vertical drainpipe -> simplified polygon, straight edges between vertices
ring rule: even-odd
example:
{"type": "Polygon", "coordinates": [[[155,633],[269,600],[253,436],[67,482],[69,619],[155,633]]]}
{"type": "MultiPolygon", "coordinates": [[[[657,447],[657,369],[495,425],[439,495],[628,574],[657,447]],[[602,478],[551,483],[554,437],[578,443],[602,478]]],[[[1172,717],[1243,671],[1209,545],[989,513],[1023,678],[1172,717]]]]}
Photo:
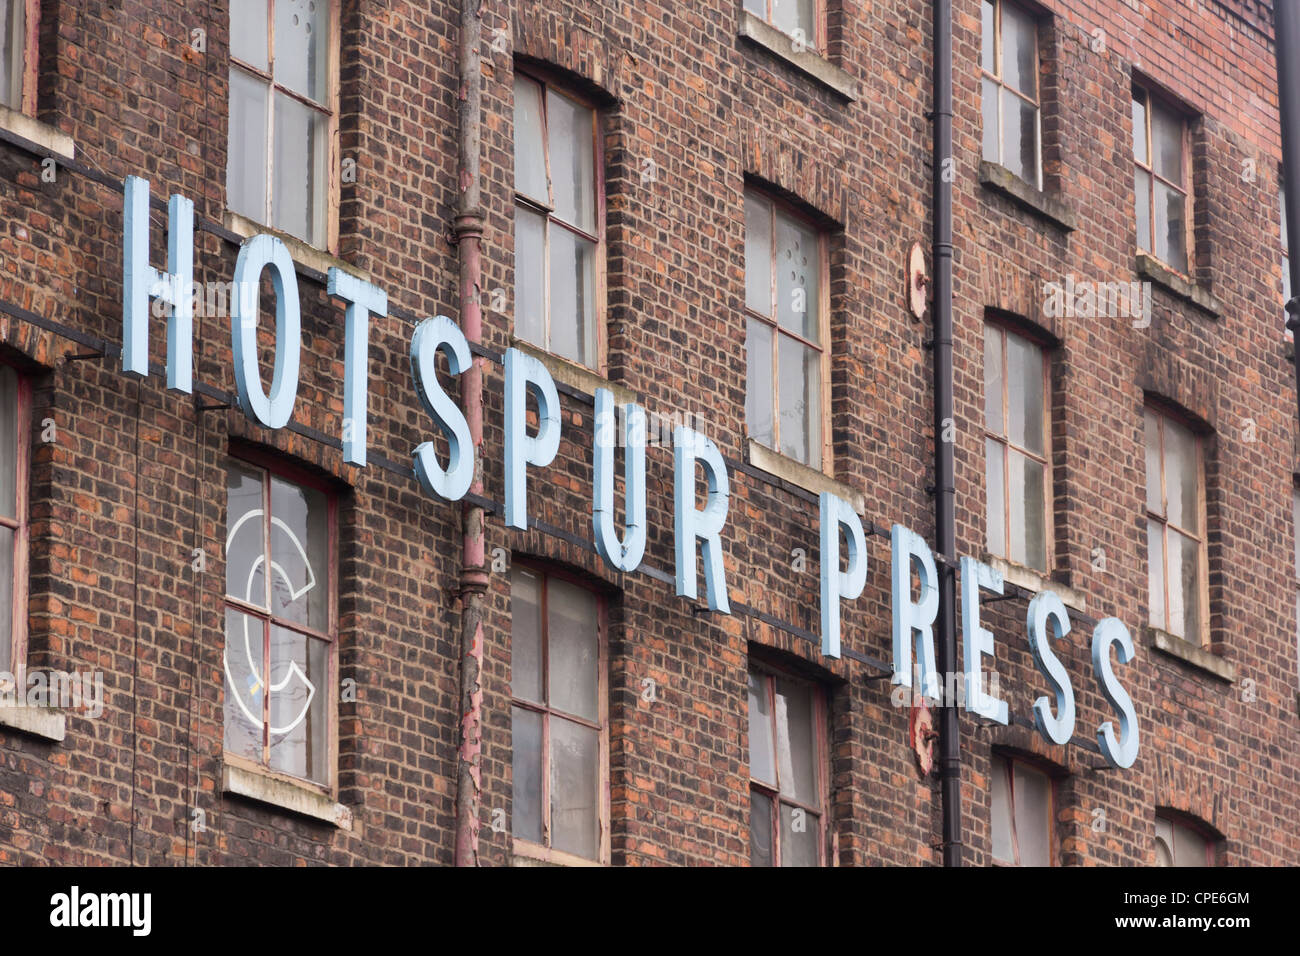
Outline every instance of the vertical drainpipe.
{"type": "MultiPolygon", "coordinates": [[[[484,509],[473,501],[483,499],[483,389],[484,359],[476,355],[461,379],[462,406],[471,432],[474,478],[462,507],[463,532],[459,595],[461,604],[459,730],[457,777],[455,866],[478,866],[481,798],[483,616],[488,579],[485,566],[484,509]]],[[[484,226],[480,188],[482,0],[461,0],[458,105],[458,200],[452,235],[459,255],[459,288],[461,328],[471,346],[482,343],[480,248],[484,226]]]]}
{"type": "MultiPolygon", "coordinates": [[[[1285,190],[1285,216],[1289,241],[1294,245],[1300,235],[1300,60],[1300,11],[1295,0],[1273,0],[1273,16],[1275,49],[1279,94],[1279,107],[1283,160],[1283,179],[1285,190]]],[[[1291,329],[1300,344],[1300,250],[1293,248],[1289,254],[1290,286],[1293,297],[1287,304],[1287,328],[1291,329]]],[[[1300,359],[1296,360],[1297,398],[1300,403],[1300,359]]]]}
{"type": "MultiPolygon", "coordinates": [[[[934,389],[936,545],[943,559],[938,565],[940,594],[939,637],[936,662],[944,689],[952,684],[948,677],[957,670],[956,630],[954,442],[944,440],[944,435],[953,433],[952,290],[952,37],[951,0],[933,0],[934,59],[933,248],[934,295],[933,312],[934,389]]],[[[945,700],[939,711],[943,865],[960,866],[962,862],[961,819],[961,769],[958,713],[954,701],[945,700]]]]}

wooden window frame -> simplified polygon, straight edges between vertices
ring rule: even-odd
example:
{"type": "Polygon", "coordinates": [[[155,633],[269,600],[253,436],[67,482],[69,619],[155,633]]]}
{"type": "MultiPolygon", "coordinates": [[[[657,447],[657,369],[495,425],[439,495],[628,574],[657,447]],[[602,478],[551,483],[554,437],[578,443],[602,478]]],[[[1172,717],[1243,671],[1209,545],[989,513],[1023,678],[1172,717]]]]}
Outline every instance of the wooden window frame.
{"type": "Polygon", "coordinates": [[[1011,754],[995,751],[992,755],[992,773],[1006,772],[1007,778],[1008,807],[1012,851],[1014,862],[999,860],[994,857],[992,847],[992,802],[990,796],[990,860],[992,865],[998,867],[1021,867],[1025,865],[1021,862],[1015,811],[1015,768],[1019,766],[1046,779],[1048,784],[1048,806],[1046,823],[1048,830],[1048,867],[1059,866],[1059,843],[1056,821],[1058,801],[1056,776],[1039,764],[1011,754]]]}
{"type": "Polygon", "coordinates": [[[576,866],[608,866],[611,860],[609,729],[608,652],[608,601],[606,595],[587,580],[543,562],[515,557],[514,564],[535,574],[541,579],[539,654],[544,703],[521,699],[511,694],[511,705],[540,715],[542,722],[541,786],[542,844],[511,835],[513,855],[554,864],[576,866]],[[551,847],[551,743],[550,720],[552,714],[598,732],[598,788],[599,794],[597,859],[588,858],[551,847]],[[552,707],[549,698],[549,581],[553,579],[569,583],[593,596],[597,604],[597,723],[552,707]]]}
{"type": "Polygon", "coordinates": [[[781,806],[787,805],[816,815],[818,822],[818,867],[828,866],[830,830],[828,708],[829,704],[827,690],[821,683],[767,663],[750,660],[746,673],[754,673],[762,679],[768,702],[773,746],[775,781],[764,781],[752,776],[752,740],[748,761],[751,771],[749,778],[750,811],[752,815],[753,794],[757,792],[771,801],[773,807],[771,840],[774,868],[781,868],[781,806]],[[819,805],[814,807],[782,795],[781,790],[778,732],[776,720],[775,685],[777,677],[805,685],[812,690],[813,714],[816,753],[815,760],[819,805]]]}
{"type": "Polygon", "coordinates": [[[981,65],[980,70],[981,80],[987,79],[993,82],[998,89],[997,104],[997,158],[993,161],[1003,168],[1008,168],[1004,162],[1002,133],[1005,126],[1001,90],[1005,89],[1034,108],[1036,153],[1035,162],[1036,179],[1029,184],[1040,191],[1043,187],[1043,167],[1042,112],[1040,28],[1041,17],[1020,4],[1011,4],[1034,23],[1034,72],[1035,84],[1034,97],[1030,97],[1010,84],[1004,79],[1002,67],[1002,49],[1003,45],[1002,12],[1006,0],[981,0],[981,4],[990,1],[994,7],[994,40],[993,59],[994,71],[990,72],[981,65]]]}
{"type": "Polygon", "coordinates": [[[12,576],[12,590],[10,664],[9,672],[15,680],[15,692],[25,687],[27,642],[28,572],[30,537],[29,494],[29,477],[31,426],[31,382],[18,367],[0,357],[0,364],[9,369],[15,374],[17,399],[15,413],[17,417],[15,467],[15,516],[11,518],[0,514],[0,525],[14,530],[12,576]]]}
{"type": "MultiPolygon", "coordinates": [[[[1286,217],[1285,198],[1285,185],[1279,173],[1279,189],[1278,193],[1280,216],[1279,237],[1281,252],[1283,318],[1288,318],[1285,307],[1293,293],[1290,287],[1289,259],[1290,257],[1288,227],[1286,217]]],[[[1287,339],[1293,339],[1293,334],[1290,328],[1285,328],[1284,332],[1287,339]]]]}
{"type": "MultiPolygon", "coordinates": [[[[770,294],[771,314],[766,315],[753,311],[745,300],[744,313],[746,321],[753,319],[767,326],[771,332],[772,344],[771,366],[773,379],[770,385],[772,404],[772,450],[786,457],[781,450],[780,423],[780,381],[779,347],[780,337],[784,335],[820,354],[821,384],[819,391],[820,413],[818,420],[821,461],[819,467],[792,457],[798,463],[828,475],[834,475],[833,446],[831,431],[831,361],[829,239],[827,231],[810,216],[761,189],[746,186],[743,196],[758,199],[769,207],[770,294]],[[776,219],[778,212],[804,225],[817,234],[819,263],[817,308],[818,312],[818,329],[823,344],[818,345],[780,325],[776,236],[776,219]]],[[[746,420],[745,427],[748,436],[749,424],[746,420]]]]}
{"type": "MultiPolygon", "coordinates": [[[[339,574],[338,491],[325,481],[273,455],[243,447],[229,451],[226,460],[261,472],[264,546],[268,551],[269,569],[269,522],[273,517],[270,497],[272,476],[319,492],[325,496],[327,507],[327,632],[273,615],[271,607],[261,608],[229,595],[222,580],[222,611],[234,610],[257,619],[263,626],[263,673],[269,681],[270,625],[275,625],[327,644],[328,654],[324,692],[326,701],[326,744],[327,782],[323,783],[277,770],[269,765],[269,719],[270,693],[263,694],[262,761],[254,761],[224,749],[225,737],[224,698],[222,730],[223,759],[227,763],[260,775],[290,782],[336,799],[338,790],[338,710],[336,689],[339,685],[339,574]]],[[[224,528],[229,529],[229,495],[227,490],[224,528]]]]}
{"type": "Polygon", "coordinates": [[[529,343],[563,360],[594,371],[603,376],[607,374],[607,280],[606,269],[607,247],[605,157],[604,150],[605,110],[592,98],[576,92],[557,75],[537,65],[515,63],[515,75],[541,86],[540,107],[541,136],[548,195],[545,204],[518,191],[518,171],[513,175],[512,190],[515,209],[521,206],[544,219],[542,276],[544,290],[543,343],[529,343]],[[553,353],[551,345],[550,229],[554,226],[564,229],[579,237],[595,244],[593,322],[596,330],[594,366],[553,353]],[[592,234],[557,217],[550,160],[549,123],[547,96],[548,90],[589,110],[593,113],[593,153],[595,216],[596,233],[592,234]]]}
{"type": "MultiPolygon", "coordinates": [[[[325,250],[337,255],[339,235],[340,176],[339,169],[340,58],[341,54],[341,0],[318,0],[328,5],[329,24],[327,41],[329,58],[326,73],[326,102],[324,106],[299,93],[275,82],[275,4],[286,0],[266,0],[267,19],[268,68],[264,70],[245,62],[229,52],[229,65],[261,81],[270,85],[266,122],[266,204],[260,223],[280,233],[273,221],[275,158],[274,117],[275,94],[281,93],[318,114],[328,116],[326,171],[327,176],[325,250]]],[[[308,246],[317,246],[316,240],[293,236],[308,246]]],[[[229,104],[226,116],[229,122],[229,104]]]]}
{"type": "MultiPolygon", "coordinates": [[[[1011,490],[1009,461],[1012,450],[1043,465],[1043,515],[1045,567],[1039,569],[1027,564],[1023,566],[1047,575],[1055,565],[1054,528],[1051,366],[1050,346],[1041,338],[1025,334],[1021,329],[989,316],[985,321],[985,336],[991,329],[998,332],[1000,341],[1002,393],[1001,399],[1003,435],[989,429],[987,418],[984,425],[986,468],[987,475],[987,441],[991,440],[999,444],[1002,452],[1004,541],[1002,553],[994,555],[1013,563],[1011,556],[1011,490]],[[1009,381],[1007,357],[1007,338],[1013,334],[1038,350],[1042,358],[1043,432],[1043,454],[1038,454],[1012,442],[1009,427],[1009,381]]],[[[986,489],[985,517],[986,529],[990,513],[986,489]]]]}
{"type": "MultiPolygon", "coordinates": [[[[1217,853],[1219,838],[1210,832],[1204,824],[1194,818],[1181,814],[1158,810],[1155,815],[1157,829],[1156,840],[1160,841],[1159,828],[1160,822],[1168,823],[1171,827],[1178,826],[1193,832],[1203,841],[1205,852],[1205,867],[1217,867],[1217,853]]],[[[1169,843],[1168,848],[1173,867],[1179,866],[1174,856],[1174,846],[1169,843]]]]}
{"type": "MultiPolygon", "coordinates": [[[[1137,250],[1150,255],[1173,272],[1185,278],[1190,278],[1194,261],[1194,198],[1190,144],[1190,126],[1186,111],[1147,84],[1134,81],[1131,100],[1144,99],[1146,165],[1133,156],[1134,167],[1149,176],[1148,203],[1149,233],[1147,237],[1147,247],[1143,249],[1142,238],[1138,237],[1137,250]],[[1179,269],[1159,257],[1156,251],[1156,222],[1155,189],[1157,180],[1184,196],[1184,211],[1183,229],[1184,253],[1187,264],[1186,270],[1179,269]],[[1152,133],[1152,107],[1158,104],[1161,110],[1178,118],[1181,133],[1180,166],[1185,187],[1181,187],[1155,172],[1152,133]]],[[[1135,235],[1137,230],[1135,196],[1135,235]]]]}
{"type": "MultiPolygon", "coordinates": [[[[829,0],[814,0],[814,35],[806,38],[806,48],[824,58],[828,49],[828,10],[829,0]]],[[[785,36],[792,36],[776,25],[773,19],[772,9],[774,0],[761,0],[764,6],[765,12],[760,14],[746,8],[744,0],[741,0],[742,11],[746,11],[759,18],[785,36]]]]}
{"type": "MultiPolygon", "coordinates": [[[[1149,521],[1154,520],[1161,525],[1161,547],[1162,577],[1165,592],[1163,597],[1164,617],[1162,631],[1176,637],[1170,625],[1169,586],[1170,571],[1168,541],[1170,528],[1183,537],[1198,541],[1198,565],[1197,600],[1200,633],[1194,636],[1184,634],[1181,638],[1199,647],[1208,648],[1210,643],[1208,577],[1208,514],[1206,496],[1204,437],[1186,418],[1148,401],[1144,406],[1144,413],[1149,410],[1156,418],[1158,422],[1161,502],[1162,513],[1158,514],[1146,507],[1145,480],[1143,485],[1144,513],[1149,521]],[[1202,530],[1198,535],[1168,521],[1167,469],[1165,454],[1165,420],[1171,420],[1190,433],[1195,445],[1198,515],[1202,530]]],[[[1148,563],[1153,559],[1154,555],[1148,554],[1148,563]]]]}
{"type": "Polygon", "coordinates": [[[18,71],[18,96],[16,105],[0,104],[28,116],[36,116],[39,54],[40,0],[15,0],[15,10],[22,9],[23,23],[19,38],[21,67],[18,71]]]}

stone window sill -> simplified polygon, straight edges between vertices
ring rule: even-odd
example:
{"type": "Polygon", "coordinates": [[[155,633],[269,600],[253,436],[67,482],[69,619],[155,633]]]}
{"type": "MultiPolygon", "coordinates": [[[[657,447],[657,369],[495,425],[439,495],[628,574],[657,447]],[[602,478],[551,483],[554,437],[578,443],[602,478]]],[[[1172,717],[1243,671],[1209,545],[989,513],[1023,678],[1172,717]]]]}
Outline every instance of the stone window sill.
{"type": "Polygon", "coordinates": [[[321,249],[293,236],[274,229],[226,209],[223,219],[225,229],[246,240],[260,234],[273,235],[284,243],[296,265],[317,272],[323,280],[332,266],[369,283],[369,276],[358,268],[321,249]]]}
{"type": "Polygon", "coordinates": [[[597,389],[604,388],[613,392],[616,404],[639,403],[639,397],[626,387],[608,380],[596,371],[571,360],[547,351],[536,345],[511,335],[510,346],[540,361],[557,383],[593,398],[597,389]]]}
{"type": "Polygon", "coordinates": [[[1145,643],[1159,651],[1228,684],[1236,681],[1235,666],[1220,656],[1195,644],[1156,628],[1148,626],[1142,628],[1141,633],[1145,643]]]}
{"type": "Polygon", "coordinates": [[[307,785],[261,771],[254,771],[227,761],[223,767],[222,787],[224,793],[260,803],[301,816],[325,822],[341,829],[351,831],[354,827],[352,810],[307,785]]]}
{"type": "Polygon", "coordinates": [[[811,49],[796,50],[795,40],[748,10],[741,10],[739,35],[772,54],[824,86],[845,100],[851,102],[857,99],[857,83],[851,76],[811,49]]]}
{"type": "Polygon", "coordinates": [[[1077,220],[1072,208],[1062,200],[1053,195],[1038,189],[1021,179],[1004,166],[987,161],[981,161],[979,169],[979,179],[982,185],[1008,198],[1023,208],[1047,220],[1066,232],[1074,231],[1077,227],[1077,220]]]}
{"type": "MultiPolygon", "coordinates": [[[[0,129],[28,141],[44,151],[67,160],[73,160],[75,156],[75,144],[71,136],[51,126],[21,112],[0,106],[0,129]]],[[[37,155],[45,156],[44,152],[37,155]]]]}
{"type": "Polygon", "coordinates": [[[61,743],[66,738],[66,716],[62,711],[45,707],[34,707],[6,704],[0,706],[0,726],[21,732],[30,736],[54,743],[61,743]]]}
{"type": "Polygon", "coordinates": [[[512,841],[512,852],[511,865],[518,867],[536,867],[565,866],[591,868],[603,866],[600,862],[558,850],[548,848],[526,841],[516,839],[512,841]]]}
{"type": "Polygon", "coordinates": [[[828,492],[848,502],[857,514],[862,515],[866,512],[865,496],[862,492],[832,478],[819,470],[814,469],[765,446],[751,438],[746,443],[747,463],[774,476],[812,493],[828,492]]]}
{"type": "Polygon", "coordinates": [[[1176,297],[1192,304],[1214,319],[1221,318],[1222,307],[1216,298],[1203,286],[1192,282],[1162,263],[1153,256],[1144,252],[1138,252],[1136,259],[1136,271],[1142,278],[1152,281],[1176,297]]]}
{"type": "Polygon", "coordinates": [[[985,552],[982,557],[982,562],[999,573],[1006,582],[1037,594],[1043,591],[1053,591],[1067,607],[1081,614],[1087,614],[1086,602],[1082,595],[1073,589],[1052,579],[1037,570],[985,552]]]}

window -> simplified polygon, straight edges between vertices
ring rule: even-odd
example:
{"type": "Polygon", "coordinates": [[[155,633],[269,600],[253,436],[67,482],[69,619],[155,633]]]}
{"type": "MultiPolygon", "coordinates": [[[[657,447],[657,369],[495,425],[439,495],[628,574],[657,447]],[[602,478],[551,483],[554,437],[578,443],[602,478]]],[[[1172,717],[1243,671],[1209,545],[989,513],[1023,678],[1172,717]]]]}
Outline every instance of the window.
{"type": "Polygon", "coordinates": [[[820,866],[826,863],[828,762],[825,738],[825,700],[817,685],[765,669],[751,667],[748,676],[749,712],[751,865],[758,866],[820,866]]]}
{"type": "Polygon", "coordinates": [[[39,14],[39,0],[0,0],[0,105],[21,112],[34,113],[36,70],[34,42],[39,14]]]}
{"type": "Polygon", "coordinates": [[[337,639],[337,503],[324,487],[278,469],[232,459],[227,462],[226,617],[224,725],[226,760],[311,782],[326,791],[332,790],[336,733],[337,639]]]}
{"type": "Polygon", "coordinates": [[[1046,573],[1050,558],[1050,491],[1048,383],[1048,360],[1043,348],[997,324],[986,324],[984,349],[986,429],[987,549],[993,554],[1046,573]]]}
{"type": "Polygon", "coordinates": [[[745,251],[747,372],[746,421],[750,438],[813,468],[822,469],[829,460],[828,435],[823,427],[823,409],[828,405],[826,389],[829,381],[828,324],[825,236],[777,204],[754,192],[745,192],[745,251]]]}
{"type": "MultiPolygon", "coordinates": [[[[1281,259],[1282,281],[1282,299],[1284,307],[1284,320],[1286,316],[1285,305],[1291,298],[1291,289],[1289,267],[1289,249],[1288,230],[1286,214],[1286,204],[1285,187],[1281,186],[1279,192],[1280,224],[1280,234],[1282,253],[1281,259]]],[[[1293,334],[1289,328],[1285,331],[1288,337],[1292,337],[1293,334]]]]}
{"type": "Polygon", "coordinates": [[[555,354],[593,369],[600,363],[605,215],[599,117],[594,107],[528,75],[516,74],[514,83],[515,173],[515,334],[555,354]]]}
{"type": "Polygon", "coordinates": [[[322,248],[336,248],[337,168],[338,0],[231,0],[231,25],[227,205],[234,212],[322,248]]]}
{"type": "Polygon", "coordinates": [[[1136,219],[1137,242],[1139,250],[1151,253],[1163,263],[1179,272],[1188,273],[1190,237],[1189,230],[1188,158],[1186,123],[1182,116],[1146,90],[1138,88],[1133,91],[1132,108],[1134,140],[1136,219]]]}
{"type": "Polygon", "coordinates": [[[1053,816],[1054,785],[1048,775],[1020,761],[995,754],[992,761],[992,855],[995,863],[1020,866],[1052,866],[1054,861],[1053,816]]]}
{"type": "Polygon", "coordinates": [[[1149,583],[1152,626],[1199,645],[1208,642],[1208,592],[1206,569],[1205,507],[1201,440],[1188,428],[1163,412],[1147,407],[1145,414],[1147,539],[1148,543],[1149,583]]]}
{"type": "Polygon", "coordinates": [[[1156,818],[1156,862],[1158,866],[1181,867],[1203,867],[1213,865],[1214,844],[1196,829],[1171,817],[1159,814],[1156,818]]]}
{"type": "Polygon", "coordinates": [[[29,399],[29,384],[10,366],[0,363],[0,673],[14,677],[22,687],[27,623],[27,583],[26,566],[28,537],[27,512],[27,478],[29,399]]]}
{"type": "Polygon", "coordinates": [[[825,30],[826,20],[825,0],[744,0],[744,9],[765,21],[784,33],[801,41],[807,48],[822,51],[826,46],[825,30]]]}
{"type": "Polygon", "coordinates": [[[1035,19],[1023,10],[1002,0],[983,0],[981,62],[982,80],[983,158],[1004,167],[1035,188],[1041,188],[1039,73],[1037,27],[1035,19]]]}
{"type": "Polygon", "coordinates": [[[605,622],[603,600],[569,577],[515,562],[511,572],[511,666],[513,782],[512,830],[515,854],[558,862],[609,862],[608,742],[605,622]]]}

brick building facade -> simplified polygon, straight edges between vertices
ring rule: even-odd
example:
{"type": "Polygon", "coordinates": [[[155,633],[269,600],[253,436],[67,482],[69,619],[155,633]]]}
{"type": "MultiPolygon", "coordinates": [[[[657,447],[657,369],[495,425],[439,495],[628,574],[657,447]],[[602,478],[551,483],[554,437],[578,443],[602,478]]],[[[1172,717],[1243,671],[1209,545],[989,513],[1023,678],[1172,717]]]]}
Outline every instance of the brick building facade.
{"type": "MultiPolygon", "coordinates": [[[[6,11],[7,108],[0,112],[0,333],[12,506],[0,501],[13,593],[8,672],[102,674],[102,711],[0,708],[0,862],[82,864],[450,864],[456,832],[461,506],[426,493],[411,472],[412,448],[440,438],[411,380],[411,334],[425,316],[459,317],[457,249],[448,241],[456,205],[458,11],[454,3],[228,0],[202,5],[146,0],[13,0],[6,11]],[[230,309],[212,295],[232,278],[241,240],[272,226],[295,259],[302,320],[301,370],[291,426],[270,430],[236,409],[230,309]],[[206,296],[194,315],[194,394],[166,390],[165,321],[151,320],[151,376],[122,374],[124,179],[151,182],[150,263],[167,264],[168,195],[194,201],[194,277],[206,296]],[[367,465],[344,462],[344,304],[325,287],[332,266],[387,292],[388,312],[369,319],[367,465]],[[261,527],[261,549],[234,540],[261,527]]],[[[928,2],[484,3],[482,138],[485,488],[490,569],[483,669],[482,862],[937,864],[938,777],[919,770],[910,704],[890,688],[890,525],[934,539],[932,325],[908,312],[907,249],[930,241],[932,64],[928,2]],[[723,547],[730,615],[675,595],[673,447],[647,449],[647,549],[638,571],[617,573],[592,548],[593,395],[598,388],[707,435],[726,458],[731,489],[723,547]],[[528,471],[529,531],[503,526],[503,354],[509,347],[539,359],[559,385],[562,437],[554,463],[528,471]],[[820,651],[818,494],[844,497],[868,524],[866,589],[843,606],[841,658],[820,651]]],[[[961,714],[965,862],[1295,864],[1298,796],[1294,353],[1282,330],[1278,113],[1268,6],[1259,2],[954,2],[955,449],[958,550],[1002,571],[1008,599],[983,606],[1009,724],[961,714]],[[1074,628],[1055,648],[1078,696],[1073,742],[1054,747],[1033,729],[1032,701],[1048,690],[1025,641],[1027,599],[1043,588],[1062,596],[1074,628]],[[1136,705],[1142,750],[1131,769],[1106,767],[1094,731],[1115,713],[1093,681],[1088,635],[1108,615],[1131,629],[1137,655],[1115,671],[1136,705]]],[[[269,382],[276,338],[265,314],[259,330],[262,382],[269,382]]]]}

